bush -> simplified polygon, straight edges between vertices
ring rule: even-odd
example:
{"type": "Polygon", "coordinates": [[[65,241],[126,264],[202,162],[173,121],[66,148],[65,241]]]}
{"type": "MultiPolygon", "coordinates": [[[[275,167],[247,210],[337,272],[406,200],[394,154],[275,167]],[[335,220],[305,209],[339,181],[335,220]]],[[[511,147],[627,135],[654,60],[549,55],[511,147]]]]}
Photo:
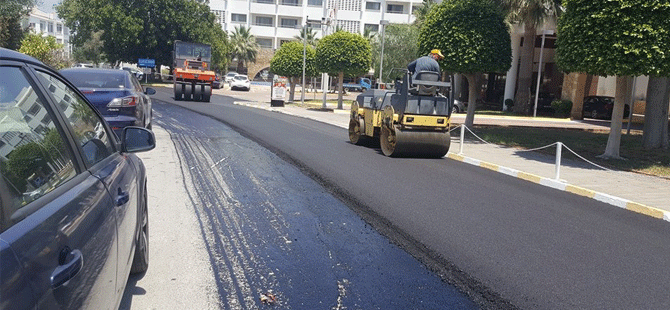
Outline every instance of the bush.
{"type": "Polygon", "coordinates": [[[555,115],[558,116],[565,117],[569,116],[572,108],[572,102],[569,100],[560,100],[558,99],[551,102],[551,106],[555,111],[555,115]]]}

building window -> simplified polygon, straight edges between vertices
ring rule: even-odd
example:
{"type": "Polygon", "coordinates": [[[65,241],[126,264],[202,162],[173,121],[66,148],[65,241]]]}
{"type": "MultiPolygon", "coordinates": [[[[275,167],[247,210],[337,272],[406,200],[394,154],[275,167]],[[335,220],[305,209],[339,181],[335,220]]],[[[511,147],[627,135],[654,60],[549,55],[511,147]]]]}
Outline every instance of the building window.
{"type": "Polygon", "coordinates": [[[53,33],[54,31],[53,23],[49,23],[48,26],[48,31],[49,33],[53,33]]]}
{"type": "Polygon", "coordinates": [[[319,7],[323,5],[323,0],[308,0],[308,6],[319,6],[319,7]]]}
{"type": "Polygon", "coordinates": [[[272,48],[273,46],[273,40],[269,38],[256,38],[256,41],[260,47],[265,48],[272,48]]]}
{"type": "Polygon", "coordinates": [[[272,17],[260,16],[256,16],[254,25],[261,26],[273,27],[273,19],[272,17]]]}
{"type": "Polygon", "coordinates": [[[258,3],[271,4],[275,4],[275,1],[273,0],[254,0],[252,1],[258,3]]]}
{"type": "Polygon", "coordinates": [[[375,32],[379,32],[379,25],[375,24],[365,24],[364,27],[364,29],[367,29],[368,31],[375,32]]]}
{"type": "Polygon", "coordinates": [[[231,14],[231,22],[236,23],[246,23],[247,21],[247,16],[244,14],[233,14],[235,13],[231,14]]]}
{"type": "Polygon", "coordinates": [[[62,24],[57,24],[57,32],[58,34],[62,34],[63,27],[62,24]]]}
{"type": "Polygon", "coordinates": [[[282,39],[281,41],[280,39],[280,46],[284,44],[295,40],[286,39],[282,39]]]}
{"type": "Polygon", "coordinates": [[[281,4],[284,5],[296,6],[300,6],[301,4],[299,0],[281,0],[281,4]]]}
{"type": "Polygon", "coordinates": [[[380,11],[380,6],[381,4],[377,2],[366,2],[366,10],[373,11],[380,11]]]}
{"type": "Polygon", "coordinates": [[[27,111],[28,113],[29,114],[35,116],[40,110],[41,108],[39,104],[35,104],[27,111]]]}
{"type": "Polygon", "coordinates": [[[288,19],[282,18],[281,21],[281,26],[279,27],[286,28],[299,28],[297,27],[298,23],[298,20],[296,19],[288,19]]]}
{"type": "Polygon", "coordinates": [[[44,33],[47,31],[47,26],[46,22],[40,22],[40,27],[39,32],[44,33]]]}
{"type": "Polygon", "coordinates": [[[389,4],[387,6],[387,12],[390,13],[398,13],[402,14],[404,9],[403,5],[399,5],[389,4]]]}

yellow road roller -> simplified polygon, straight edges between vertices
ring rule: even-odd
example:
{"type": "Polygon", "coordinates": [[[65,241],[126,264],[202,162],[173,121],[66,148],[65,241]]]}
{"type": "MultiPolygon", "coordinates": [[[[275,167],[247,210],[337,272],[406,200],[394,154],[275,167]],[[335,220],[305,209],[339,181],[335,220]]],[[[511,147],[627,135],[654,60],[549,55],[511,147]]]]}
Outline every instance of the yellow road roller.
{"type": "Polygon", "coordinates": [[[402,80],[395,80],[395,91],[383,90],[369,90],[358,96],[356,102],[352,104],[348,131],[350,142],[359,145],[365,145],[378,139],[384,155],[392,157],[416,157],[441,158],[448,152],[450,145],[450,118],[453,106],[453,98],[451,82],[439,82],[440,74],[433,72],[422,71],[416,74],[414,80],[409,73],[405,73],[402,80]],[[438,93],[438,88],[442,88],[446,96],[438,93]]]}

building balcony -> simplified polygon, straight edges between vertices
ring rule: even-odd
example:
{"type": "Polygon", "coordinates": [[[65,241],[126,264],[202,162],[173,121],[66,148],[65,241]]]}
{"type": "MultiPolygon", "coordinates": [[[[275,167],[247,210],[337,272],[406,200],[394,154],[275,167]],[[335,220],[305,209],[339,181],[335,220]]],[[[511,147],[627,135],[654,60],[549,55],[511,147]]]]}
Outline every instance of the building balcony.
{"type": "Polygon", "coordinates": [[[270,15],[274,15],[275,13],[275,5],[273,4],[263,3],[253,2],[251,3],[250,12],[254,13],[255,14],[270,15]]]}

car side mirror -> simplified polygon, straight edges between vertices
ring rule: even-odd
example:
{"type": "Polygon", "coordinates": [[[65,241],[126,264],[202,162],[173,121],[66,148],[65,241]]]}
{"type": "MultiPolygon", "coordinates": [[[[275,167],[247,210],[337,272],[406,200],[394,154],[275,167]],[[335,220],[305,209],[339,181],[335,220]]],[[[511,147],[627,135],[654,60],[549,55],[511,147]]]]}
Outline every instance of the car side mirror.
{"type": "Polygon", "coordinates": [[[135,153],[148,151],[154,149],[156,145],[155,138],[153,132],[147,129],[133,126],[125,127],[123,131],[122,144],[122,150],[125,152],[135,153]]]}
{"type": "Polygon", "coordinates": [[[149,95],[153,95],[157,93],[156,92],[155,89],[148,87],[145,90],[145,94],[149,95]]]}

